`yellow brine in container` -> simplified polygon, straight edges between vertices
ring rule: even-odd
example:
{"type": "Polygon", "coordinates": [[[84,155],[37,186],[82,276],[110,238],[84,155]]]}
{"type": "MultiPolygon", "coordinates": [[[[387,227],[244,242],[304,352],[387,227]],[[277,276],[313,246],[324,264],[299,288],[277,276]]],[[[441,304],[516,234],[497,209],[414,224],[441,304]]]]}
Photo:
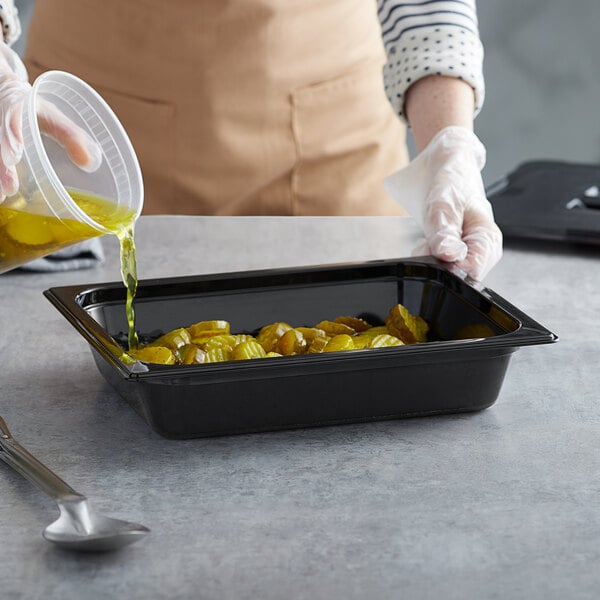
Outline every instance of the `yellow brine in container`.
{"type": "MultiPolygon", "coordinates": [[[[47,215],[42,201],[37,207],[35,201],[29,202],[19,195],[15,195],[0,205],[0,267],[4,272],[30,261],[56,251],[66,246],[89,238],[101,236],[104,232],[85,222],[69,218],[60,219],[55,216],[47,215]]],[[[129,207],[119,206],[112,201],[69,189],[69,194],[77,206],[97,223],[117,234],[122,228],[127,227],[135,220],[136,215],[129,207]]]]}

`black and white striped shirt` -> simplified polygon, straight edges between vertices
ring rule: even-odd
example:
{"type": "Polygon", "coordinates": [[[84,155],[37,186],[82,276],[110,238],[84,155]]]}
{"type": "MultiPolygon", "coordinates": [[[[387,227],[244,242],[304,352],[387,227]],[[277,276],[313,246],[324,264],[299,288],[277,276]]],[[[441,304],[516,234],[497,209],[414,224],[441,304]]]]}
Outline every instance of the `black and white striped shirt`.
{"type": "Polygon", "coordinates": [[[378,15],[381,24],[383,41],[387,53],[388,61],[384,68],[384,81],[387,94],[397,113],[403,118],[403,106],[407,89],[418,79],[434,74],[457,77],[469,83],[475,92],[477,114],[484,101],[485,90],[482,67],[483,61],[483,48],[479,36],[475,0],[377,0],[378,15]]]}

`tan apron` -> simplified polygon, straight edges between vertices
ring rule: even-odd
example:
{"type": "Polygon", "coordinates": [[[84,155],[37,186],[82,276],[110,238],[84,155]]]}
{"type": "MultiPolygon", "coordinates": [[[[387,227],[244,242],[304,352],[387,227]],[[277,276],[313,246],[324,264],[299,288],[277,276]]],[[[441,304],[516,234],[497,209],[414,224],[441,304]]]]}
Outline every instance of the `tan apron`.
{"type": "Polygon", "coordinates": [[[383,189],[382,178],[407,163],[405,132],[385,96],[381,70],[385,58],[375,0],[102,0],[37,0],[29,31],[25,60],[32,79],[47,69],[64,69],[84,79],[100,92],[119,117],[130,136],[141,163],[146,188],[144,214],[165,213],[231,215],[384,215],[405,214],[383,189]]]}

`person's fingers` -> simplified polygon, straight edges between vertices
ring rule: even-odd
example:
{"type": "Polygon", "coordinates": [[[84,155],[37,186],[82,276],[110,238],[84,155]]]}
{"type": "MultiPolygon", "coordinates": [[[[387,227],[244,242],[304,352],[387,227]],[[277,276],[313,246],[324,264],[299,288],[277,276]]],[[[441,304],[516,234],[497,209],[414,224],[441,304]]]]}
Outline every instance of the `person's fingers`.
{"type": "Polygon", "coordinates": [[[18,54],[9,46],[5,43],[3,43],[0,37],[0,68],[4,68],[3,70],[10,73],[22,82],[27,83],[28,79],[28,76],[26,68],[18,54]]]}
{"type": "Polygon", "coordinates": [[[71,160],[84,171],[92,172],[98,169],[102,161],[102,154],[99,146],[85,131],[71,121],[55,106],[51,103],[41,101],[38,113],[38,121],[41,131],[53,139],[64,148],[71,160]]]}
{"type": "Polygon", "coordinates": [[[467,248],[462,238],[463,204],[460,199],[460,193],[452,184],[446,183],[442,185],[437,185],[433,187],[426,202],[426,207],[423,226],[426,238],[432,254],[441,260],[448,262],[454,262],[464,259],[467,254],[467,248]]]}
{"type": "Polygon", "coordinates": [[[484,218],[479,219],[472,223],[466,221],[463,239],[468,248],[467,256],[461,261],[456,264],[473,278],[477,280],[482,280],[497,263],[500,259],[502,255],[502,233],[496,224],[484,218]]]}
{"type": "Polygon", "coordinates": [[[22,140],[21,127],[22,101],[24,94],[27,90],[29,86],[9,75],[4,74],[0,76],[0,112],[1,116],[0,129],[0,155],[2,162],[10,166],[14,165],[20,161],[22,154],[22,140]]]}
{"type": "Polygon", "coordinates": [[[4,122],[2,126],[2,159],[4,163],[10,166],[16,165],[21,159],[23,151],[23,141],[21,128],[22,102],[18,102],[11,106],[6,110],[4,122]]]}
{"type": "Polygon", "coordinates": [[[16,193],[19,185],[15,166],[21,159],[23,151],[23,142],[21,128],[21,123],[23,99],[31,88],[27,82],[27,75],[24,65],[16,53],[0,40],[0,203],[4,201],[6,197],[16,193]]]}
{"type": "Polygon", "coordinates": [[[451,178],[445,177],[433,186],[428,198],[425,211],[424,228],[430,253],[441,260],[454,263],[476,280],[481,280],[502,257],[502,235],[494,220],[492,211],[483,191],[478,185],[470,185],[464,190],[451,178]]]}
{"type": "Polygon", "coordinates": [[[18,189],[18,180],[15,168],[11,166],[7,166],[0,161],[0,204],[8,197],[16,193],[18,189]]]}

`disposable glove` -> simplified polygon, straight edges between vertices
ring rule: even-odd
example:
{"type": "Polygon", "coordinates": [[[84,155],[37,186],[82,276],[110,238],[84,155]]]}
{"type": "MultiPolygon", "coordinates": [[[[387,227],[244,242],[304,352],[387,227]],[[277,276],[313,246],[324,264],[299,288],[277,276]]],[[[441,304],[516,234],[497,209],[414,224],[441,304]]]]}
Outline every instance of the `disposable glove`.
{"type": "MultiPolygon", "coordinates": [[[[25,67],[17,54],[4,43],[0,41],[0,204],[6,197],[16,193],[19,186],[15,165],[21,160],[23,149],[21,130],[21,118],[24,99],[31,89],[25,67]]],[[[38,122],[42,133],[52,138],[65,149],[71,160],[84,171],[93,172],[100,166],[102,159],[100,148],[86,132],[71,121],[51,103],[40,99],[38,110],[38,122]]]]}
{"type": "Polygon", "coordinates": [[[424,240],[414,251],[415,255],[433,255],[441,260],[454,263],[474,279],[482,280],[502,256],[502,234],[495,223],[491,206],[486,197],[481,172],[485,162],[485,148],[474,133],[463,127],[451,126],[440,131],[420,154],[405,168],[386,178],[385,185],[390,195],[398,201],[418,223],[424,232],[424,240]]]}

